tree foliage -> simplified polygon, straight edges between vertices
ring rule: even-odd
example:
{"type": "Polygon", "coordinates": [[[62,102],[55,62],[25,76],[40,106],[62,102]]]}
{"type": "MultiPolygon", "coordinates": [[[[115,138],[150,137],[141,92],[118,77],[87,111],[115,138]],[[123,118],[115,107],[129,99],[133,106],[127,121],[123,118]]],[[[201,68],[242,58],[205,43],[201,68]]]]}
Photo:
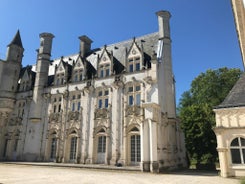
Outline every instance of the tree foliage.
{"type": "Polygon", "coordinates": [[[212,129],[215,125],[215,119],[213,109],[213,107],[219,105],[223,101],[242,73],[240,69],[235,69],[222,68],[215,70],[208,70],[204,73],[202,73],[192,81],[190,90],[183,93],[179,103],[178,110],[182,128],[184,131],[186,139],[186,146],[188,155],[191,160],[196,160],[198,164],[201,163],[212,163],[217,160],[216,141],[216,137],[212,129]]]}

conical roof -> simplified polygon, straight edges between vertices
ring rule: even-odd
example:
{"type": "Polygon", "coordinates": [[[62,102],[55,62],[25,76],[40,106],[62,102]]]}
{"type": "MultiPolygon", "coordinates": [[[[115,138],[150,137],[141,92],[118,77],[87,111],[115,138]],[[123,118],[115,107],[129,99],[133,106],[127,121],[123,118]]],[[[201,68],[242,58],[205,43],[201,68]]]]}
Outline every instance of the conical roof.
{"type": "Polygon", "coordinates": [[[15,36],[9,45],[16,45],[22,48],[23,48],[23,47],[21,39],[19,30],[18,30],[15,36]]]}

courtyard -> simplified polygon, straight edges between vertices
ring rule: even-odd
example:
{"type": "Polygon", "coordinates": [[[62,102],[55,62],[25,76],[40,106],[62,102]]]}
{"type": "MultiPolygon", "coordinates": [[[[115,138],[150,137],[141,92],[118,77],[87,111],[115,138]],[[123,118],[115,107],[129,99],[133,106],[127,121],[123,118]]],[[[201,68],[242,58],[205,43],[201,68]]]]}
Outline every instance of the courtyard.
{"type": "Polygon", "coordinates": [[[61,184],[95,184],[99,183],[101,184],[105,183],[110,184],[145,184],[149,183],[154,184],[184,184],[182,183],[195,184],[239,184],[239,180],[232,178],[223,178],[218,176],[217,173],[211,172],[200,172],[188,170],[189,171],[181,171],[173,173],[165,174],[161,174],[143,173],[139,171],[108,170],[104,169],[78,168],[72,167],[69,165],[66,167],[59,167],[52,165],[49,166],[47,165],[40,166],[36,165],[31,165],[12,164],[0,163],[0,184],[41,184],[45,183],[52,184],[56,183],[61,184]]]}

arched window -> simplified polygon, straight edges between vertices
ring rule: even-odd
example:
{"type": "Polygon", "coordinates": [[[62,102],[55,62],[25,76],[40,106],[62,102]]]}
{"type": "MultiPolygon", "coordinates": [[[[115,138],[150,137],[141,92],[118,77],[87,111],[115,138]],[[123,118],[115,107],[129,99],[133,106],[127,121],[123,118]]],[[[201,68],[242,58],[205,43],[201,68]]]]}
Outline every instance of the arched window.
{"type": "Polygon", "coordinates": [[[245,139],[240,137],[233,139],[231,143],[230,148],[232,163],[235,164],[245,164],[245,139]]]}

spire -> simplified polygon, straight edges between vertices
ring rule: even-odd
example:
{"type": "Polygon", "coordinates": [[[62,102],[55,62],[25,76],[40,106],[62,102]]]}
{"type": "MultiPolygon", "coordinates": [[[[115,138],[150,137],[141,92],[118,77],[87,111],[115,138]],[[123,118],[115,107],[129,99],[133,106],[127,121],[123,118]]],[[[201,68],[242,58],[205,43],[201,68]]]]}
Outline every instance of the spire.
{"type": "Polygon", "coordinates": [[[19,30],[18,30],[15,36],[12,41],[9,45],[13,45],[11,44],[16,45],[20,47],[23,48],[22,42],[21,39],[19,30]]]}

